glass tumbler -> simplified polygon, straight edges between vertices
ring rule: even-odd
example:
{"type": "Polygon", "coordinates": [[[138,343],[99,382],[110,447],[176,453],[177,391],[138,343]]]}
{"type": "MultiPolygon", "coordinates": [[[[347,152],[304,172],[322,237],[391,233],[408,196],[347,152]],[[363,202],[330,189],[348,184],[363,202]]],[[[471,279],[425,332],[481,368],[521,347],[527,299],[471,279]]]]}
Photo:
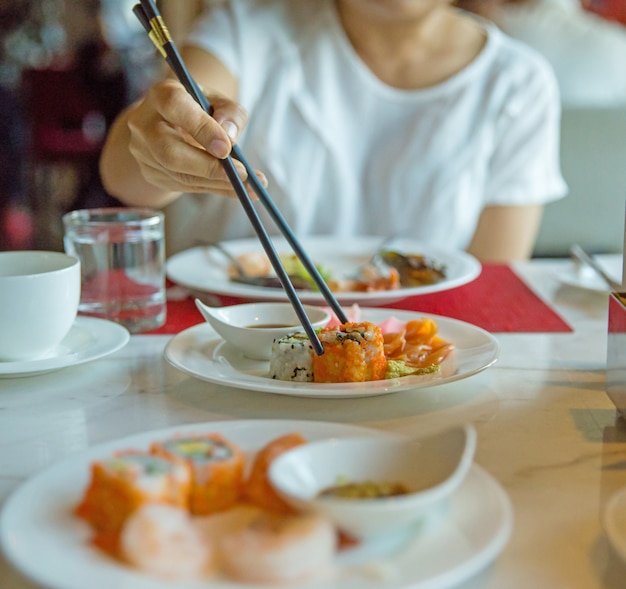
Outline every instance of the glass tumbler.
{"type": "Polygon", "coordinates": [[[78,313],[110,320],[123,325],[133,334],[154,329],[164,324],[166,318],[164,217],[162,212],[149,209],[123,208],[97,208],[71,211],[63,216],[65,251],[81,261],[81,294],[78,313]]]}

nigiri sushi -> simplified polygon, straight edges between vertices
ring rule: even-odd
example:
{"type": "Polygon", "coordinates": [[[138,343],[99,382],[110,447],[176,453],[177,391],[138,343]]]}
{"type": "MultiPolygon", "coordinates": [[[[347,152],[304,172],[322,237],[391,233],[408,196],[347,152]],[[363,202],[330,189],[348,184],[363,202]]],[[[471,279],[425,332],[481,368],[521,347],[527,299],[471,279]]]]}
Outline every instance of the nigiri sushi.
{"type": "Polygon", "coordinates": [[[214,552],[212,544],[208,542],[201,530],[193,524],[191,517],[185,509],[163,504],[146,504],[134,511],[125,522],[120,535],[120,550],[122,558],[130,565],[140,570],[168,580],[180,581],[193,579],[209,572],[214,565],[214,552]]]}
{"type": "Polygon", "coordinates": [[[245,526],[219,537],[217,544],[222,566],[229,577],[234,580],[253,583],[283,583],[309,579],[331,572],[337,544],[337,536],[333,525],[324,517],[318,514],[304,514],[278,515],[266,512],[261,512],[245,526]]]}

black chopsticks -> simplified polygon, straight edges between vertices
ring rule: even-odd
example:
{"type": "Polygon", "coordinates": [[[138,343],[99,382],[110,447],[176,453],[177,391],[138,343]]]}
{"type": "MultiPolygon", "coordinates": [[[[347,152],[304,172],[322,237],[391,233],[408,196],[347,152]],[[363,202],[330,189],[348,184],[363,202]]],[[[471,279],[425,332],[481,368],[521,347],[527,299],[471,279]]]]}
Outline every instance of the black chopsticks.
{"type": "MultiPolygon", "coordinates": [[[[227,158],[221,161],[225,171],[288,297],[316,353],[320,356],[324,351],[289,277],[281,264],[280,259],[242,182],[237,173],[232,159],[233,157],[243,164],[248,174],[248,181],[283,235],[312,278],[327,302],[342,324],[348,321],[346,315],[315,266],[311,261],[266,190],[236,144],[227,158]]],[[[140,4],[134,6],[133,11],[156,47],[187,91],[203,109],[207,114],[212,115],[212,108],[207,98],[199,88],[186,67],[153,0],[140,0],[140,4]]]]}

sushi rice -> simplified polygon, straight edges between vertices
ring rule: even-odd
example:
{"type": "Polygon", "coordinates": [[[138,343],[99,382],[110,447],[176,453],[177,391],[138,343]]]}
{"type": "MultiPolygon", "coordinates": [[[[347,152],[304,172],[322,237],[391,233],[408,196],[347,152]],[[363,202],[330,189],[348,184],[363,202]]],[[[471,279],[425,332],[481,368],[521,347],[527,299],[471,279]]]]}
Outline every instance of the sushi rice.
{"type": "Polygon", "coordinates": [[[307,335],[303,332],[297,332],[277,339],[273,342],[270,360],[269,376],[273,379],[297,382],[313,382],[313,359],[314,351],[307,335]]]}

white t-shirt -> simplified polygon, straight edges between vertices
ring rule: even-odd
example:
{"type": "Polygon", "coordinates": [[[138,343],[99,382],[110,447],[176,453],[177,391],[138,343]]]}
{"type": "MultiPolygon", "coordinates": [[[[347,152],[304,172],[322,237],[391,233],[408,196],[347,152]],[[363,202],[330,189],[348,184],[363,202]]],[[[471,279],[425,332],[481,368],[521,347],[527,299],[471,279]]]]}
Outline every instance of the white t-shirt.
{"type": "Polygon", "coordinates": [[[507,34],[530,45],[543,55],[552,66],[558,81],[563,105],[577,107],[626,105],[626,27],[584,10],[579,0],[531,0],[521,3],[505,3],[499,6],[493,17],[497,25],[507,34]]]}
{"type": "MultiPolygon", "coordinates": [[[[358,57],[340,25],[333,0],[298,1],[280,0],[229,0],[201,20],[187,41],[216,55],[240,81],[240,102],[249,110],[249,121],[239,143],[248,162],[268,175],[270,195],[297,235],[355,236],[360,235],[401,236],[461,249],[467,248],[484,205],[521,205],[547,202],[563,196],[566,190],[559,168],[559,103],[557,86],[550,68],[534,51],[502,34],[496,27],[486,24],[489,40],[479,57],[460,73],[435,86],[418,90],[400,90],[381,83],[358,57]]],[[[238,202],[213,196],[191,195],[177,207],[196,205],[186,228],[177,227],[178,242],[170,244],[170,249],[181,249],[182,241],[244,237],[255,235],[238,202]]]]}

